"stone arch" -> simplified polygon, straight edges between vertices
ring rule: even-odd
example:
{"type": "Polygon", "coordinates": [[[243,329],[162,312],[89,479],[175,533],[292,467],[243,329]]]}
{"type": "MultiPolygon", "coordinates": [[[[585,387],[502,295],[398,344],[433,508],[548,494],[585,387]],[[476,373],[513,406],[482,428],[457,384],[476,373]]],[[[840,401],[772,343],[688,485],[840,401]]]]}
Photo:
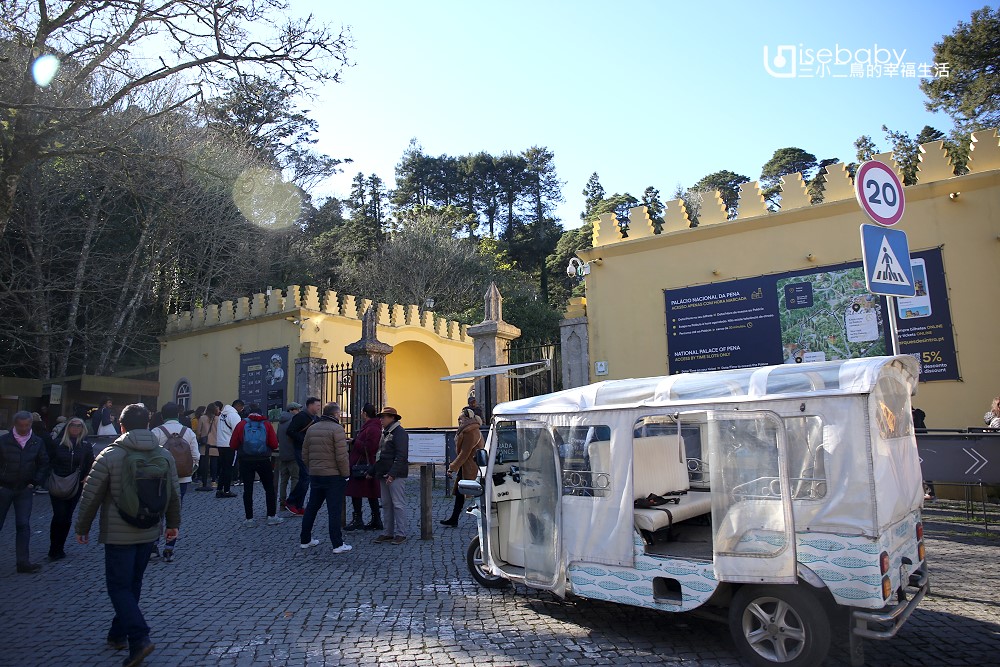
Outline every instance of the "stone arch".
{"type": "Polygon", "coordinates": [[[439,379],[450,374],[442,357],[431,347],[425,343],[410,340],[396,344],[392,353],[386,357],[386,403],[397,409],[404,419],[404,427],[441,427],[450,426],[454,420],[452,413],[452,396],[450,384],[439,379]]]}

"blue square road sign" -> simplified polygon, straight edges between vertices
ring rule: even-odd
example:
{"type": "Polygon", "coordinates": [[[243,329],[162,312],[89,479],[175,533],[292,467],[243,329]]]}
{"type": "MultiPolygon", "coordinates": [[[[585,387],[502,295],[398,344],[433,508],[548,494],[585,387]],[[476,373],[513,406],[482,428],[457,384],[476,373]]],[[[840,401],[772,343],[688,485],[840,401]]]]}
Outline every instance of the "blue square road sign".
{"type": "Polygon", "coordinates": [[[916,293],[906,234],[902,230],[890,229],[862,223],[861,228],[862,247],[866,285],[870,293],[891,296],[912,297],[916,293]]]}

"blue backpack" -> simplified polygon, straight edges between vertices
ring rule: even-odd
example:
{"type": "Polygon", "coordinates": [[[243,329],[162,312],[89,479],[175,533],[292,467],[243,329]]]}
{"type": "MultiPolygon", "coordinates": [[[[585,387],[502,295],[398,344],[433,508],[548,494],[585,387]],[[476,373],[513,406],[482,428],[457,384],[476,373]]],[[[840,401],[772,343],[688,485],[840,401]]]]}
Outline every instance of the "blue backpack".
{"type": "Polygon", "coordinates": [[[244,457],[264,457],[269,456],[269,450],[267,444],[267,435],[264,421],[255,421],[248,418],[245,422],[243,436],[243,442],[241,448],[241,452],[244,457]]]}

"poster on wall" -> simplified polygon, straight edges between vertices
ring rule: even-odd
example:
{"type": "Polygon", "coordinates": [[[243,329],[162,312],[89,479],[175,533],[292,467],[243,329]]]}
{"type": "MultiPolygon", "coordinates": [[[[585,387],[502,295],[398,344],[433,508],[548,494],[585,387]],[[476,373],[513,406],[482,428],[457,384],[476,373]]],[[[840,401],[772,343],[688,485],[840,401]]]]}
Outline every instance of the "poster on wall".
{"type": "Polygon", "coordinates": [[[256,403],[265,411],[277,407],[285,407],[289,375],[287,371],[288,365],[288,346],[280,348],[240,354],[239,397],[248,405],[256,403]]]}
{"type": "MultiPolygon", "coordinates": [[[[867,292],[862,264],[857,262],[665,291],[669,373],[717,370],[886,355],[891,348],[886,299],[867,292]]],[[[898,299],[900,352],[914,355],[921,363],[921,381],[959,379],[940,248],[912,254],[915,275],[920,275],[923,287],[914,298],[898,299]]]]}

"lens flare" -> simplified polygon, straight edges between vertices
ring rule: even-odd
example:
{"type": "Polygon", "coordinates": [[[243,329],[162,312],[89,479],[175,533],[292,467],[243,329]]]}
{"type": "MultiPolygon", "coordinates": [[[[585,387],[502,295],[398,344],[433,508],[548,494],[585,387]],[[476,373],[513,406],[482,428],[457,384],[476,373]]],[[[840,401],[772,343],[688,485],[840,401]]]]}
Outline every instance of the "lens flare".
{"type": "Polygon", "coordinates": [[[302,194],[299,188],[293,184],[284,181],[279,173],[270,169],[259,167],[253,167],[245,170],[238,176],[232,190],[234,201],[241,212],[249,221],[258,226],[267,228],[278,229],[290,227],[299,219],[302,211],[302,194]]]}
{"type": "Polygon", "coordinates": [[[37,58],[32,65],[32,74],[36,84],[42,87],[49,86],[59,70],[60,62],[58,58],[51,54],[46,54],[37,58]]]}

